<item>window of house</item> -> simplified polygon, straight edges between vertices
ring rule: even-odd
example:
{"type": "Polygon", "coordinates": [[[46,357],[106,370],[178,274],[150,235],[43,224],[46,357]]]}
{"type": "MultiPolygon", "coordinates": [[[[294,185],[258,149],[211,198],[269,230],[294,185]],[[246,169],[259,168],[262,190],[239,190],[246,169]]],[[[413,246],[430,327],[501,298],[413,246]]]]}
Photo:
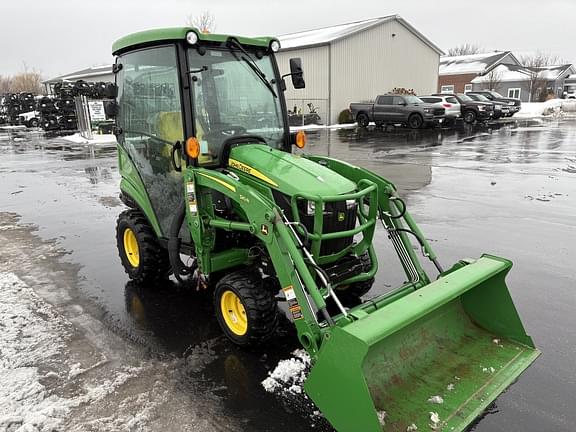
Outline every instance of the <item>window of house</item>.
{"type": "Polygon", "coordinates": [[[473,90],[472,85],[473,84],[466,84],[464,87],[464,93],[465,93],[469,92],[473,90]]]}
{"type": "Polygon", "coordinates": [[[509,88],[508,91],[508,97],[511,98],[520,98],[521,89],[519,88],[509,88]]]}
{"type": "Polygon", "coordinates": [[[445,85],[441,86],[441,93],[453,93],[454,91],[454,85],[445,85]]]}

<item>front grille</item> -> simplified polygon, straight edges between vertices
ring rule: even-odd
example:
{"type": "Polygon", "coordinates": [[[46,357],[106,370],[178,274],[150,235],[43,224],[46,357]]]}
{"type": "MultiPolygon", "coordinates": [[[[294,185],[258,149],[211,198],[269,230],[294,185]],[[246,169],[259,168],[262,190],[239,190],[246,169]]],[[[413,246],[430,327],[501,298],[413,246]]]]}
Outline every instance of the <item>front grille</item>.
{"type": "Polygon", "coordinates": [[[445,114],[445,109],[443,108],[436,108],[435,110],[434,108],[433,114],[436,116],[440,116],[445,114]]]}
{"type": "MultiPolygon", "coordinates": [[[[355,205],[348,209],[345,201],[325,203],[323,223],[323,233],[328,233],[339,232],[353,229],[356,224],[356,215],[357,211],[355,205]]],[[[320,253],[321,256],[329,255],[337,253],[350,245],[353,241],[353,237],[346,237],[323,241],[321,244],[320,253]]],[[[290,198],[277,190],[273,190],[273,195],[276,202],[284,211],[289,220],[294,220],[290,203],[290,198]]],[[[299,216],[300,220],[311,234],[314,228],[314,216],[306,213],[307,203],[302,200],[298,204],[299,216]]]]}

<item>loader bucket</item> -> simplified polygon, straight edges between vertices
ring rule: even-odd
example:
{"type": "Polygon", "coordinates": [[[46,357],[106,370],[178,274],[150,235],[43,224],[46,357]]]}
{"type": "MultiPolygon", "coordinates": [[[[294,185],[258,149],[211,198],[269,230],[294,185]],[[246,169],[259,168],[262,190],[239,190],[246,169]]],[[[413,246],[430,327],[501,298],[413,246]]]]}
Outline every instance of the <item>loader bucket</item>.
{"type": "Polygon", "coordinates": [[[323,344],[305,385],[306,391],[338,432],[419,431],[462,431],[540,355],[530,337],[526,335],[505,283],[505,277],[511,267],[511,262],[500,258],[485,256],[452,272],[418,290],[412,292],[371,312],[365,309],[353,313],[360,319],[340,327],[335,327],[323,344]]]}

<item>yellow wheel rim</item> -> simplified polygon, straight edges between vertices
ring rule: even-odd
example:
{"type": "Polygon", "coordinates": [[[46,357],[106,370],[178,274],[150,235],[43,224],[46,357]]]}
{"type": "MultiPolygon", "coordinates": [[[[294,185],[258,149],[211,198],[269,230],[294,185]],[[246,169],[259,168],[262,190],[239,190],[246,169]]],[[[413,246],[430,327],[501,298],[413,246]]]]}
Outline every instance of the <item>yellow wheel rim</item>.
{"type": "Polygon", "coordinates": [[[135,233],[129,228],[126,228],[123,235],[124,249],[127,258],[129,262],[132,267],[137,268],[139,265],[140,260],[139,255],[139,248],[135,233]]]}
{"type": "Polygon", "coordinates": [[[232,333],[239,336],[243,336],[247,332],[248,326],[246,311],[239,297],[233,291],[225,291],[221,297],[220,305],[221,307],[221,312],[227,327],[229,328],[232,333]]]}

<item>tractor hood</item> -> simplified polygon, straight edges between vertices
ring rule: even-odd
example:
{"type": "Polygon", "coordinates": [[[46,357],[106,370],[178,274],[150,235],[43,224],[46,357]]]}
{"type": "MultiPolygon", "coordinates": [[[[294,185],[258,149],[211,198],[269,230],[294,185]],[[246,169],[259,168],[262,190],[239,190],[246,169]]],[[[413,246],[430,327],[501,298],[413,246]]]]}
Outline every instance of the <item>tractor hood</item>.
{"type": "Polygon", "coordinates": [[[329,195],[338,195],[353,192],[356,187],[355,183],[327,168],[317,163],[300,156],[275,149],[263,144],[251,144],[234,147],[231,151],[229,162],[229,167],[238,173],[242,173],[258,179],[273,188],[278,190],[287,195],[292,196],[298,193],[324,196],[329,195]]]}

